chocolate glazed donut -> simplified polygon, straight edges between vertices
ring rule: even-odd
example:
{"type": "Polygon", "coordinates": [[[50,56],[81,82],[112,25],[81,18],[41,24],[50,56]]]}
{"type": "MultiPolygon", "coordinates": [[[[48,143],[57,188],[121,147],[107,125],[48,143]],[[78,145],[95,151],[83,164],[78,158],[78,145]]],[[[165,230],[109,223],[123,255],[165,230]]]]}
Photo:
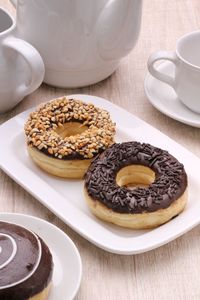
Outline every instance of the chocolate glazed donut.
{"type": "Polygon", "coordinates": [[[106,221],[125,227],[139,229],[149,228],[157,226],[166,222],[181,212],[185,207],[187,200],[187,176],[183,165],[174,157],[164,150],[155,147],[149,144],[136,142],[126,142],[119,144],[115,144],[98,156],[93,162],[87,172],[85,178],[85,198],[92,212],[98,217],[106,221]],[[126,188],[130,183],[134,183],[134,189],[126,188]]]}
{"type": "Polygon", "coordinates": [[[22,227],[17,225],[4,222],[0,222],[0,299],[7,300],[30,300],[34,299],[40,300],[47,299],[48,294],[52,277],[53,263],[51,254],[48,248],[43,241],[38,236],[22,227]]]}

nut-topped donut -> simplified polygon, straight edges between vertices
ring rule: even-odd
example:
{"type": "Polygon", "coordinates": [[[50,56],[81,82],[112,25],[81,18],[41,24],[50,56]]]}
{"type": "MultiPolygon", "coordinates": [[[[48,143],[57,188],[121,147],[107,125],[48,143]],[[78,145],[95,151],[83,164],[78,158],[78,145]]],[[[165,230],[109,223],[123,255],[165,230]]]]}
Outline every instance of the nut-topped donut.
{"type": "Polygon", "coordinates": [[[139,229],[155,227],[166,222],[181,212],[185,207],[187,200],[187,176],[183,165],[174,157],[166,151],[146,143],[132,142],[126,142],[119,144],[115,144],[98,156],[92,163],[85,176],[85,194],[86,200],[92,212],[98,217],[106,221],[125,227],[139,229]],[[129,184],[134,184],[134,188],[130,188],[129,184]]]}
{"type": "Polygon", "coordinates": [[[7,300],[46,300],[48,296],[51,284],[53,265],[52,256],[47,246],[40,237],[23,227],[9,223],[0,221],[0,299],[7,300]]]}
{"type": "Polygon", "coordinates": [[[41,105],[36,111],[31,113],[28,120],[25,125],[25,133],[27,137],[28,152],[37,165],[46,171],[57,176],[69,178],[82,178],[84,174],[94,157],[110,146],[114,141],[115,125],[112,121],[108,112],[102,109],[96,107],[90,103],[85,103],[79,100],[63,97],[51,101],[41,105]]]}

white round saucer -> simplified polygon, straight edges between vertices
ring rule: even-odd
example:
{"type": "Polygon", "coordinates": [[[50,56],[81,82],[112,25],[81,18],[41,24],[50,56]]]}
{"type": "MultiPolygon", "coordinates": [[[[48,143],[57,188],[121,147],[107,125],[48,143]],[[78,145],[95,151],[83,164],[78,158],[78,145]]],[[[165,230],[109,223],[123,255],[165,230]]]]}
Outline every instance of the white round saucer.
{"type": "MultiPolygon", "coordinates": [[[[148,72],[145,79],[144,86],[145,91],[146,95],[153,106],[160,111],[170,117],[183,123],[196,127],[200,128],[200,114],[195,113],[188,109],[178,98],[173,88],[161,81],[155,78],[148,72]]],[[[174,76],[174,67],[172,63],[168,62],[162,62],[157,68],[162,72],[169,75],[174,76]]]]}
{"type": "Polygon", "coordinates": [[[48,246],[51,252],[53,257],[54,267],[53,273],[52,286],[48,300],[73,300],[79,288],[81,280],[82,272],[82,265],[80,256],[78,251],[76,247],[70,238],[62,231],[57,227],[44,220],[31,216],[22,214],[10,213],[0,213],[0,221],[11,222],[23,226],[28,229],[31,230],[40,236],[48,246]]]}

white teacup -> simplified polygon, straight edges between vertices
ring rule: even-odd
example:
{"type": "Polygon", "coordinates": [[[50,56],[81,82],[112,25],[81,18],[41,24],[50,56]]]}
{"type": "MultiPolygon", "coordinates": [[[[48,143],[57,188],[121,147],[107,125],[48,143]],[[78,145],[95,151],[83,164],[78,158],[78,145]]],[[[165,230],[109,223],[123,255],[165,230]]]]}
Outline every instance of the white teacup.
{"type": "Polygon", "coordinates": [[[40,55],[32,46],[23,40],[15,37],[15,30],[16,26],[12,18],[4,9],[0,8],[0,114],[12,108],[16,105],[27,95],[34,91],[42,82],[44,75],[44,64],[40,55]]]}
{"type": "Polygon", "coordinates": [[[177,42],[176,51],[174,52],[159,51],[154,53],[149,57],[148,64],[148,69],[152,76],[170,85],[175,91],[178,97],[188,108],[197,113],[200,113],[200,31],[195,31],[181,37],[177,42]],[[155,65],[155,62],[160,60],[167,60],[173,63],[175,67],[175,76],[173,77],[163,73],[158,70],[155,65]]]}
{"type": "Polygon", "coordinates": [[[130,52],[134,46],[136,42],[140,28],[142,5],[142,0],[9,0],[17,7],[17,35],[32,44],[40,53],[43,59],[45,66],[45,75],[44,82],[51,85],[62,87],[80,87],[98,82],[109,76],[115,71],[119,64],[120,59],[130,52]]]}

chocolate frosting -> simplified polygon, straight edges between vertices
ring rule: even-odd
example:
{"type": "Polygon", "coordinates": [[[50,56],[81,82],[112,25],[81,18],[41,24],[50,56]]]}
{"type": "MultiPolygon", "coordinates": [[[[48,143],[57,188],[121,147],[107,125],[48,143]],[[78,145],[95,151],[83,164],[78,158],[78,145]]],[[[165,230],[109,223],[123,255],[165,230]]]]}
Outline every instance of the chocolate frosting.
{"type": "Polygon", "coordinates": [[[0,221],[0,299],[9,300],[26,300],[41,292],[45,288],[46,288],[52,277],[53,265],[52,256],[48,248],[43,241],[43,240],[30,231],[20,226],[0,221]]]}
{"type": "Polygon", "coordinates": [[[99,201],[116,212],[123,213],[134,213],[151,212],[156,211],[161,208],[166,208],[183,194],[187,186],[187,176],[183,165],[174,157],[164,150],[155,147],[149,144],[136,142],[127,142],[119,144],[115,144],[106,150],[95,159],[90,166],[85,176],[85,187],[90,197],[94,200],[99,201]],[[134,164],[141,165],[151,168],[155,173],[155,181],[146,188],[138,187],[132,190],[125,187],[120,187],[116,182],[116,176],[119,170],[126,166],[134,164]]]}
{"type": "MultiPolygon", "coordinates": [[[[71,153],[62,157],[62,160],[86,160],[88,159],[89,161],[89,158],[85,158],[84,156],[79,153],[75,151],[72,151],[71,153]]],[[[60,160],[59,158],[54,156],[50,154],[49,154],[47,149],[42,149],[41,152],[42,152],[46,155],[55,159],[60,160]]],[[[94,155],[96,158],[96,155],[101,153],[105,150],[103,148],[99,149],[96,153],[94,151],[94,155]]],[[[35,146],[34,148],[38,151],[39,151],[35,146]]]]}

